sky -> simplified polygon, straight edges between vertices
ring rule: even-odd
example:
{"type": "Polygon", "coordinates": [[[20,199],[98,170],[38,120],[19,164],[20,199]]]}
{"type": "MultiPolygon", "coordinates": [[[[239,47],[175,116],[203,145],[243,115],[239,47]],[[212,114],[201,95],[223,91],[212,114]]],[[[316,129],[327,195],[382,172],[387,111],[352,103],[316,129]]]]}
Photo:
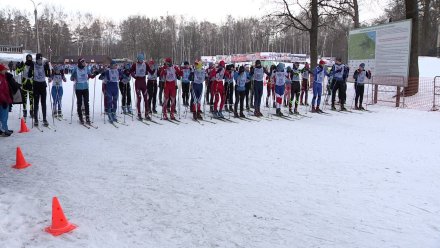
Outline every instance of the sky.
{"type": "MultiPolygon", "coordinates": [[[[74,13],[78,11],[85,13],[88,12],[92,13],[96,16],[104,17],[118,22],[131,15],[137,15],[137,14],[155,17],[166,15],[183,15],[189,19],[193,18],[199,21],[207,20],[211,22],[220,23],[226,21],[226,16],[230,14],[234,17],[256,17],[266,15],[271,7],[268,3],[271,0],[222,0],[218,1],[186,0],[170,0],[164,1],[152,0],[133,0],[127,1],[127,4],[122,4],[118,1],[119,4],[112,4],[112,1],[101,1],[79,0],[70,1],[58,0],[33,0],[37,3],[48,4],[58,6],[64,8],[65,12],[70,12],[74,13]]],[[[360,17],[361,21],[366,21],[383,13],[384,1],[372,1],[361,7],[360,17]]],[[[5,7],[10,7],[28,11],[33,11],[33,5],[31,0],[0,0],[0,6],[5,7]]],[[[39,10],[43,10],[40,5],[39,10]]]]}

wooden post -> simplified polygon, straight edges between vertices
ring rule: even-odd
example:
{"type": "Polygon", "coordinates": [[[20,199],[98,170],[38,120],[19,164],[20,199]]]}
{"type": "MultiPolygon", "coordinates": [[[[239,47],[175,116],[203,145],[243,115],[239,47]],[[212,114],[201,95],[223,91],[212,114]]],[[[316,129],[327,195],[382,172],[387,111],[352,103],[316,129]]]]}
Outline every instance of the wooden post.
{"type": "Polygon", "coordinates": [[[397,86],[396,102],[396,104],[397,109],[400,105],[400,99],[401,95],[400,90],[400,86],[397,86]]]}
{"type": "Polygon", "coordinates": [[[373,104],[377,104],[378,98],[378,85],[376,85],[378,84],[374,85],[373,100],[373,104]]]}

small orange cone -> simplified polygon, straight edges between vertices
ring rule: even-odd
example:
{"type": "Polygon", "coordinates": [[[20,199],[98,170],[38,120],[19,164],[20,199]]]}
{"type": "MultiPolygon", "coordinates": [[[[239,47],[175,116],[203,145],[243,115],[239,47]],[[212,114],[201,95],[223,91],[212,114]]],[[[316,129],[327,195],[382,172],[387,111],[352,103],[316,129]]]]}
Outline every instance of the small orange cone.
{"type": "Polygon", "coordinates": [[[57,198],[58,197],[53,197],[52,208],[52,225],[46,228],[45,227],[45,231],[53,235],[54,236],[58,236],[64,233],[69,232],[76,228],[77,226],[68,222],[67,218],[65,216],[57,198]]]}
{"type": "Polygon", "coordinates": [[[24,119],[25,118],[21,118],[21,127],[19,133],[25,133],[30,131],[27,126],[24,119]]]}
{"type": "Polygon", "coordinates": [[[20,148],[21,147],[17,147],[16,154],[16,164],[12,166],[13,168],[18,169],[23,169],[31,165],[31,164],[26,161],[24,157],[20,148]]]}

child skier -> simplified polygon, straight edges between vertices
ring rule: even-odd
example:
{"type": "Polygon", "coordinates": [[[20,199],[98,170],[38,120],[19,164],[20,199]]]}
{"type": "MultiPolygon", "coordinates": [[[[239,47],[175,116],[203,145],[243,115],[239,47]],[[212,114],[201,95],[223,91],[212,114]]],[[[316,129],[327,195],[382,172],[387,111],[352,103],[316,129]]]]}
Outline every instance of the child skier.
{"type": "Polygon", "coordinates": [[[196,120],[198,119],[201,120],[203,119],[201,113],[201,100],[203,88],[203,83],[205,80],[206,76],[206,72],[207,71],[203,70],[203,65],[201,61],[196,61],[195,64],[195,70],[191,73],[190,77],[192,80],[191,88],[192,90],[192,94],[193,104],[192,108],[193,112],[193,119],[196,120]]]}
{"type": "Polygon", "coordinates": [[[301,93],[300,98],[300,105],[304,105],[308,106],[308,99],[309,83],[309,77],[310,73],[312,73],[309,67],[309,66],[308,62],[306,62],[303,69],[301,70],[300,71],[302,75],[301,93]]]}
{"type": "Polygon", "coordinates": [[[117,122],[116,113],[118,101],[118,82],[123,78],[118,68],[116,61],[112,60],[111,65],[110,63],[110,68],[103,72],[99,78],[105,85],[105,93],[106,103],[105,110],[109,119],[109,123],[117,122]]]}
{"type": "Polygon", "coordinates": [[[145,111],[145,118],[149,119],[149,114],[148,116],[149,111],[148,104],[148,98],[146,78],[147,72],[147,65],[144,61],[144,55],[142,54],[138,54],[137,58],[137,62],[132,65],[131,70],[131,76],[136,79],[135,80],[135,90],[137,98],[137,104],[136,102],[137,112],[137,116],[138,120],[142,120],[141,105],[142,97],[144,101],[145,111]]]}
{"type": "Polygon", "coordinates": [[[22,77],[23,103],[23,117],[26,118],[27,116],[27,103],[29,97],[29,106],[30,104],[29,111],[30,117],[33,118],[33,98],[33,81],[31,76],[30,78],[28,74],[30,66],[33,64],[33,59],[31,54],[27,54],[26,57],[26,62],[19,65],[21,66],[17,68],[17,73],[22,73],[22,77]]]}
{"type": "Polygon", "coordinates": [[[154,60],[151,59],[148,63],[148,67],[147,70],[148,74],[147,79],[148,79],[147,83],[148,99],[148,109],[150,109],[150,113],[152,113],[157,114],[156,107],[157,92],[158,86],[157,81],[158,69],[156,65],[155,64],[154,60]]]}
{"type": "Polygon", "coordinates": [[[215,79],[212,83],[211,88],[212,93],[211,94],[213,98],[214,96],[214,107],[213,116],[216,118],[224,118],[222,111],[225,101],[225,95],[224,90],[223,79],[226,77],[224,76],[230,73],[225,70],[225,63],[222,59],[222,61],[220,61],[218,67],[214,70],[211,71],[211,78],[215,79]],[[219,102],[220,100],[220,106],[218,106],[219,102]]]}
{"type": "Polygon", "coordinates": [[[319,65],[314,69],[313,74],[313,80],[314,78],[313,85],[313,89],[312,108],[312,112],[320,113],[324,112],[318,107],[320,106],[322,91],[322,87],[325,76],[329,76],[329,72],[328,74],[327,69],[325,66],[325,61],[321,60],[320,59],[319,65]],[[315,102],[317,99],[317,105],[315,108],[315,102]]]}
{"type": "Polygon", "coordinates": [[[237,118],[242,117],[242,118],[246,117],[243,112],[243,108],[245,96],[245,91],[246,83],[248,80],[249,76],[247,72],[245,70],[244,66],[240,66],[238,72],[235,72],[234,78],[236,82],[235,91],[235,100],[234,117],[237,118]],[[238,115],[238,112],[238,103],[240,103],[240,111],[238,115]]]}
{"type": "Polygon", "coordinates": [[[366,71],[365,68],[365,64],[361,63],[358,68],[354,73],[353,77],[355,81],[354,85],[356,94],[355,97],[355,109],[358,110],[365,110],[362,105],[363,100],[364,88],[364,83],[366,78],[371,79],[371,72],[370,70],[366,71]]]}
{"type": "Polygon", "coordinates": [[[189,95],[190,81],[189,77],[192,71],[189,65],[189,62],[186,61],[185,60],[184,65],[181,69],[181,70],[183,74],[181,81],[182,87],[182,95],[183,105],[187,107],[188,105],[189,107],[189,95]]]}
{"type": "Polygon", "coordinates": [[[57,118],[57,117],[61,118],[63,117],[62,112],[62,103],[63,89],[62,82],[66,82],[66,78],[65,77],[63,68],[59,65],[56,65],[52,71],[51,77],[49,79],[49,83],[53,82],[52,83],[51,93],[53,101],[53,116],[57,118]]]}
{"type": "Polygon", "coordinates": [[[273,80],[276,69],[276,66],[274,65],[273,64],[270,68],[270,69],[269,73],[266,78],[267,86],[267,92],[266,103],[266,107],[269,108],[269,98],[272,97],[274,108],[275,106],[275,91],[274,82],[273,80]]]}
{"type": "Polygon", "coordinates": [[[346,80],[348,76],[348,67],[344,64],[342,64],[342,60],[341,58],[337,58],[335,63],[332,68],[331,73],[333,77],[333,81],[334,85],[332,91],[332,99],[331,104],[332,102],[331,108],[332,110],[336,110],[335,105],[335,101],[336,93],[339,89],[338,97],[339,95],[340,105],[340,109],[341,111],[345,111],[347,110],[344,106],[346,99],[346,80]]]}
{"type": "Polygon", "coordinates": [[[279,63],[276,68],[277,68],[274,77],[275,84],[276,108],[276,115],[281,117],[284,116],[281,110],[284,92],[285,90],[285,79],[286,81],[287,74],[284,70],[284,63],[279,63]]]}
{"type": "Polygon", "coordinates": [[[47,127],[49,124],[46,118],[46,98],[47,94],[46,89],[47,86],[46,81],[46,77],[50,77],[50,69],[48,63],[43,64],[43,56],[39,52],[36,56],[36,63],[32,63],[29,68],[28,77],[33,79],[34,106],[34,111],[33,109],[34,117],[34,126],[38,126],[38,111],[40,99],[41,99],[41,103],[43,118],[43,125],[47,127]]]}
{"type": "Polygon", "coordinates": [[[286,70],[287,73],[285,83],[284,101],[284,106],[287,107],[288,105],[289,109],[289,113],[292,114],[294,113],[291,110],[292,107],[291,102],[292,101],[291,96],[292,81],[293,73],[292,69],[289,65],[286,70]]]}
{"type": "Polygon", "coordinates": [[[301,76],[298,62],[293,63],[292,74],[292,79],[291,96],[289,106],[289,112],[292,113],[292,105],[294,102],[294,109],[293,114],[299,114],[298,110],[298,106],[299,102],[301,88],[300,81],[301,76]]]}
{"type": "Polygon", "coordinates": [[[97,71],[92,74],[91,70],[86,65],[85,58],[80,58],[78,61],[78,66],[73,69],[70,80],[75,82],[75,92],[77,100],[77,110],[80,123],[84,124],[82,109],[83,102],[84,102],[86,122],[89,126],[91,123],[89,113],[89,89],[88,80],[94,78],[98,73],[97,71]]]}
{"type": "Polygon", "coordinates": [[[123,69],[121,72],[121,79],[119,83],[119,89],[121,94],[122,102],[122,108],[123,114],[125,114],[132,115],[131,100],[131,88],[130,84],[131,78],[131,74],[130,72],[131,66],[129,63],[125,64],[123,69]]]}
{"type": "MultiPolygon", "coordinates": [[[[262,67],[261,62],[260,60],[256,60],[255,65],[251,71],[251,75],[253,76],[254,99],[254,115],[258,117],[263,116],[260,109],[261,105],[261,101],[263,93],[263,79],[265,74],[269,76],[269,74],[266,69],[262,67]]],[[[268,93],[269,95],[269,90],[268,93]]]]}
{"type": "Polygon", "coordinates": [[[165,97],[163,106],[162,111],[163,115],[163,119],[166,120],[168,119],[167,114],[167,104],[168,100],[171,100],[171,104],[170,117],[171,120],[175,120],[174,113],[175,113],[176,95],[176,86],[178,77],[182,77],[182,73],[180,69],[176,66],[172,64],[172,59],[170,58],[166,58],[165,61],[165,65],[161,74],[161,75],[165,77],[165,85],[164,89],[165,97]]]}

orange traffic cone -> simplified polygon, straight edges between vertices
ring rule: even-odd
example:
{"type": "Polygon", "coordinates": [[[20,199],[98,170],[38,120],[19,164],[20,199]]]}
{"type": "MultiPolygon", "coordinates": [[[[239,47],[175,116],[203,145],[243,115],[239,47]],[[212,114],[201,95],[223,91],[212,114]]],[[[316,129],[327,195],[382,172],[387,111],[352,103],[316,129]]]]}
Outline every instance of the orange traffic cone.
{"type": "Polygon", "coordinates": [[[25,133],[30,131],[26,125],[24,118],[21,118],[21,127],[19,133],[25,133]]]}
{"type": "Polygon", "coordinates": [[[58,197],[53,197],[52,208],[52,225],[46,228],[45,227],[45,231],[53,235],[54,236],[58,236],[64,233],[69,232],[76,228],[77,226],[68,222],[67,218],[65,216],[57,198],[58,197]]]}
{"type": "Polygon", "coordinates": [[[16,164],[12,166],[13,168],[18,169],[23,169],[31,165],[30,163],[26,162],[25,158],[24,157],[20,148],[21,147],[17,147],[16,154],[16,164]]]}

